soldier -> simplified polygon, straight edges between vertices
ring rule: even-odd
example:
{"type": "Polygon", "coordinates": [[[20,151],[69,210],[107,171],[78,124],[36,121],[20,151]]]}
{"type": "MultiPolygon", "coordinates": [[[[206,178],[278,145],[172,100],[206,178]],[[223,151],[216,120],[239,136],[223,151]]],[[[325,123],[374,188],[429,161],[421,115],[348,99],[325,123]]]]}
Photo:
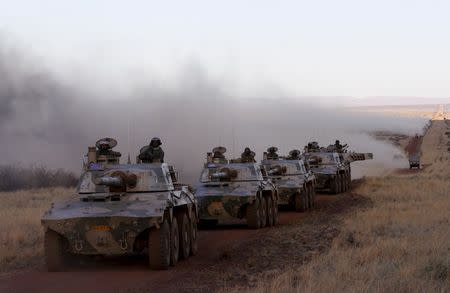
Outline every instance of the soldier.
{"type": "Polygon", "coordinates": [[[102,156],[106,157],[106,161],[111,162],[115,161],[119,162],[118,161],[121,156],[121,154],[122,153],[111,150],[118,144],[116,140],[112,138],[105,138],[98,140],[96,143],[97,150],[96,151],[96,155],[98,159],[101,155],[102,156]]]}
{"type": "Polygon", "coordinates": [[[344,152],[344,151],[347,146],[347,144],[343,145],[341,145],[339,140],[336,140],[334,146],[335,150],[340,153],[344,152]]]}
{"type": "Polygon", "coordinates": [[[299,150],[295,149],[289,152],[289,156],[288,159],[291,160],[299,160],[302,158],[300,157],[301,153],[299,150]]]}
{"type": "Polygon", "coordinates": [[[255,152],[251,151],[252,150],[248,147],[246,147],[244,151],[241,155],[241,162],[244,163],[251,163],[256,162],[255,157],[255,152]]]}
{"type": "Polygon", "coordinates": [[[143,163],[163,163],[164,161],[164,152],[160,146],[162,145],[161,141],[158,137],[154,137],[151,141],[148,146],[142,148],[138,157],[143,163]]]}
{"type": "Polygon", "coordinates": [[[278,151],[278,148],[276,147],[269,147],[267,150],[267,159],[272,160],[276,160],[280,157],[279,156],[276,152],[278,151]]]}

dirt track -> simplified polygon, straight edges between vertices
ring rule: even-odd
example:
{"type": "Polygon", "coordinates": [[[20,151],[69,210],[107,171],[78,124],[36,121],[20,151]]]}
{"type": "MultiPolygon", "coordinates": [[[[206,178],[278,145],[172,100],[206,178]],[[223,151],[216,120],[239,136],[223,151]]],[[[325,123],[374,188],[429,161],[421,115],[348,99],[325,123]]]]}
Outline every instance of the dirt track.
{"type": "Polygon", "coordinates": [[[159,292],[189,291],[204,292],[224,288],[253,285],[262,274],[269,277],[288,264],[301,264],[309,260],[313,255],[326,251],[334,238],[339,232],[342,215],[356,206],[366,206],[371,203],[366,199],[352,194],[344,194],[337,196],[318,196],[316,203],[316,211],[308,213],[281,212],[279,227],[251,231],[245,227],[224,227],[220,229],[202,230],[199,235],[199,254],[186,261],[182,261],[175,267],[167,271],[149,271],[143,258],[129,259],[101,259],[70,267],[67,272],[55,273],[48,273],[43,266],[35,270],[6,277],[0,279],[0,292],[28,292],[32,291],[47,292],[112,292],[142,292],[146,291],[159,292]]]}

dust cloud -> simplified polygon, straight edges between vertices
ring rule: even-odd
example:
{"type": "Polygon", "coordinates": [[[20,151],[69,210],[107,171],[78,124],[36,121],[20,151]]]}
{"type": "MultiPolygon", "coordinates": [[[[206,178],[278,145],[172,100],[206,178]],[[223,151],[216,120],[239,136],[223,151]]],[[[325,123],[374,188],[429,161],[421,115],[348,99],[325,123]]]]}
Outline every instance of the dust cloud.
{"type": "Polygon", "coordinates": [[[207,152],[219,144],[228,148],[227,156],[239,156],[244,147],[249,146],[257,153],[257,159],[261,159],[263,151],[270,146],[278,146],[282,155],[294,148],[301,149],[308,141],[315,140],[324,145],[332,144],[336,138],[349,145],[352,150],[363,152],[373,152],[376,160],[355,164],[354,171],[355,176],[380,174],[387,169],[405,166],[406,160],[392,160],[400,151],[391,146],[374,140],[365,133],[372,130],[391,130],[413,133],[421,129],[426,121],[422,119],[398,118],[384,116],[351,114],[342,108],[320,107],[312,100],[304,98],[281,98],[275,95],[244,98],[235,96],[229,83],[225,86],[218,81],[209,80],[207,73],[200,68],[183,68],[179,77],[170,83],[156,83],[150,76],[147,83],[139,83],[124,91],[117,89],[113,80],[109,89],[95,89],[95,81],[82,81],[74,78],[68,83],[66,77],[57,76],[22,51],[3,46],[0,41],[0,148],[2,156],[1,164],[42,164],[54,168],[59,167],[79,172],[81,165],[81,160],[89,145],[93,145],[97,139],[108,136],[116,138],[119,142],[117,150],[122,152],[122,162],[130,154],[133,162],[140,147],[148,143],[154,135],[162,139],[167,161],[176,166],[183,181],[195,184],[207,152]]]}

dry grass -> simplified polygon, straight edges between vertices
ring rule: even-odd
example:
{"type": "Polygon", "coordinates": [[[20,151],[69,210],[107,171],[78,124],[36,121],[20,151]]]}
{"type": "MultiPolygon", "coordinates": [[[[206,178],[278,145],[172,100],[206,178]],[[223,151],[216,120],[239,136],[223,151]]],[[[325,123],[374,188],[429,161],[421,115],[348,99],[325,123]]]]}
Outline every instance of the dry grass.
{"type": "Polygon", "coordinates": [[[48,209],[53,201],[68,197],[73,193],[73,189],[63,188],[49,188],[43,189],[0,193],[1,204],[0,209],[0,272],[4,272],[28,266],[41,261],[43,253],[43,230],[40,223],[40,219],[44,212],[48,209]]]}
{"type": "Polygon", "coordinates": [[[257,288],[252,290],[256,292],[450,292],[450,156],[442,144],[447,142],[443,138],[445,126],[441,120],[434,123],[432,128],[425,137],[422,151],[426,162],[432,165],[422,172],[408,175],[391,174],[385,177],[370,178],[355,191],[373,200],[374,208],[359,211],[346,219],[340,234],[333,242],[332,247],[326,254],[320,255],[304,266],[291,267],[274,279],[262,281],[257,288]]]}

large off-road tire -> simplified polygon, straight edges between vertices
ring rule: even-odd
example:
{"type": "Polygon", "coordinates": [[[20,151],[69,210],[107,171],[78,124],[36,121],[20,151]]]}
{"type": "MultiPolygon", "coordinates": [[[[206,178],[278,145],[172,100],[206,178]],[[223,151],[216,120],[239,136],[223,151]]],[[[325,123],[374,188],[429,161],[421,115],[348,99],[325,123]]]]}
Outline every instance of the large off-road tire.
{"type": "Polygon", "coordinates": [[[339,192],[340,187],[339,184],[339,178],[337,174],[331,181],[331,187],[330,189],[332,194],[338,194],[339,192]]]}
{"type": "Polygon", "coordinates": [[[52,230],[48,230],[45,232],[44,241],[45,257],[48,271],[53,272],[60,271],[64,269],[66,254],[64,250],[64,240],[62,236],[56,232],[52,230]]]}
{"type": "Polygon", "coordinates": [[[170,238],[170,265],[174,266],[178,263],[180,251],[180,235],[179,230],[178,221],[176,217],[174,217],[170,228],[171,229],[170,238]]]}
{"type": "Polygon", "coordinates": [[[348,174],[348,179],[347,177],[348,181],[348,190],[351,190],[352,186],[351,171],[349,171],[348,174]]]}
{"type": "Polygon", "coordinates": [[[190,250],[190,255],[196,255],[198,251],[198,232],[197,221],[197,217],[194,213],[190,222],[190,246],[191,252],[190,250]]]}
{"type": "Polygon", "coordinates": [[[314,203],[313,193],[313,189],[311,184],[309,184],[307,185],[308,193],[308,209],[311,210],[313,209],[314,203]]]}
{"type": "Polygon", "coordinates": [[[153,228],[149,233],[148,240],[148,244],[149,264],[150,268],[156,270],[168,269],[170,262],[170,253],[171,249],[170,244],[170,226],[166,218],[161,225],[159,229],[153,228]]]}
{"type": "Polygon", "coordinates": [[[258,198],[257,197],[253,203],[248,205],[246,213],[247,224],[249,228],[255,229],[259,229],[261,225],[260,203],[260,202],[258,198]]]}
{"type": "Polygon", "coordinates": [[[191,249],[190,245],[191,243],[191,224],[188,218],[186,213],[182,212],[177,215],[177,219],[179,226],[179,258],[181,259],[185,259],[189,257],[191,249]]]}
{"type": "Polygon", "coordinates": [[[346,175],[347,174],[344,173],[340,174],[341,178],[341,192],[346,192],[347,190],[346,175]]]}
{"type": "Polygon", "coordinates": [[[273,213],[273,226],[277,225],[278,223],[278,203],[276,199],[272,201],[273,213]]]}
{"type": "Polygon", "coordinates": [[[266,227],[267,223],[267,205],[266,198],[263,196],[261,196],[260,208],[261,224],[261,228],[262,228],[266,227]]]}
{"type": "Polygon", "coordinates": [[[295,210],[298,212],[306,212],[307,210],[307,194],[306,185],[301,192],[297,192],[295,195],[294,201],[295,205],[295,210]]]}
{"type": "Polygon", "coordinates": [[[266,199],[267,211],[267,226],[270,227],[274,225],[274,219],[273,215],[274,211],[274,207],[272,199],[269,195],[266,199]]]}

